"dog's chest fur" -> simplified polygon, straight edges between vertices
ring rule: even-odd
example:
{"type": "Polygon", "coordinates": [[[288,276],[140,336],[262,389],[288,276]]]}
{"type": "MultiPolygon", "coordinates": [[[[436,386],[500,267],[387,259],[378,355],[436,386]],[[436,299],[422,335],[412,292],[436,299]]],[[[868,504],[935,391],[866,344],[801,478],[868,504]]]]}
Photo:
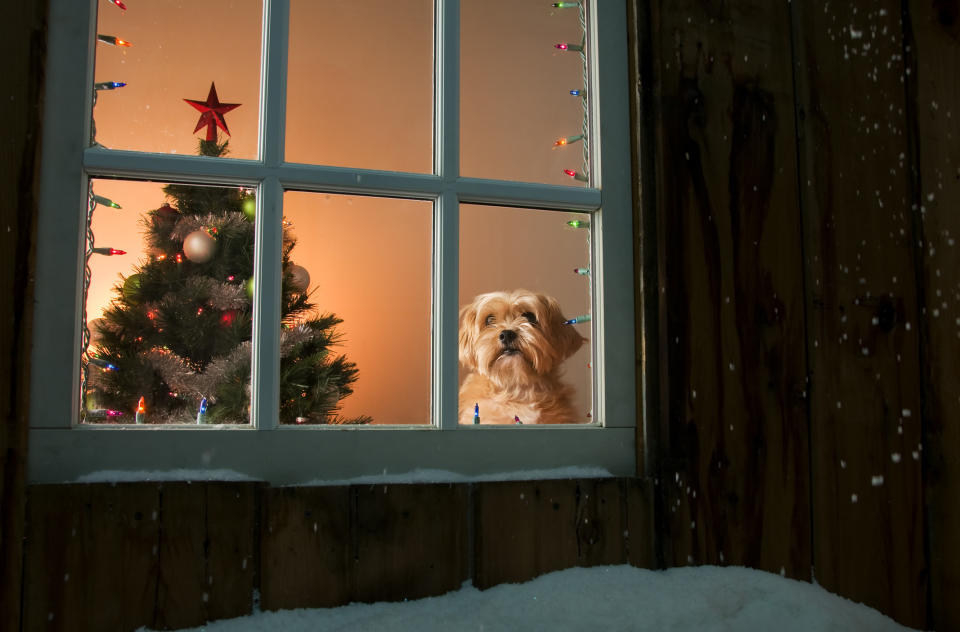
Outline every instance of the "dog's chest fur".
{"type": "Polygon", "coordinates": [[[572,388],[555,380],[550,380],[550,388],[528,390],[525,397],[517,397],[515,392],[508,394],[497,390],[487,378],[478,374],[472,374],[464,381],[460,393],[460,423],[472,425],[474,416],[474,403],[479,406],[480,424],[515,424],[515,416],[524,424],[575,423],[579,421],[571,403],[572,388]]]}

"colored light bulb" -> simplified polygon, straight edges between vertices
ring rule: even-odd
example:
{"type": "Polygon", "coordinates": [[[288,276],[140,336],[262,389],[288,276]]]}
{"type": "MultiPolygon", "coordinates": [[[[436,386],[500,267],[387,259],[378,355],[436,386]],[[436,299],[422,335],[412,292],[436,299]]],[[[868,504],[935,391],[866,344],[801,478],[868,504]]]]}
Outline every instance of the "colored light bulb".
{"type": "Polygon", "coordinates": [[[575,324],[587,322],[591,321],[592,317],[588,314],[589,315],[583,315],[564,321],[564,324],[575,324]]]}
{"type": "Polygon", "coordinates": [[[576,274],[585,276],[590,274],[589,268],[585,268],[579,267],[574,269],[574,271],[576,274]]]}
{"type": "Polygon", "coordinates": [[[573,89],[569,91],[570,95],[575,96],[585,96],[585,92],[583,90],[577,89],[573,89]]]}
{"type": "Polygon", "coordinates": [[[102,248],[93,248],[91,252],[95,254],[98,254],[106,256],[122,255],[126,254],[126,251],[121,250],[113,248],[104,247],[102,248]]]}
{"type": "Polygon", "coordinates": [[[130,42],[114,36],[101,34],[98,34],[97,37],[98,41],[116,46],[127,47],[133,46],[130,42]]]}
{"type": "Polygon", "coordinates": [[[587,228],[591,225],[589,222],[581,220],[572,220],[567,222],[567,225],[573,228],[587,228]]]}
{"type": "Polygon", "coordinates": [[[182,263],[183,259],[183,258],[181,253],[177,253],[175,256],[175,260],[177,264],[178,264],[182,263]]]}
{"type": "Polygon", "coordinates": [[[516,414],[514,420],[514,421],[516,425],[522,425],[522,422],[516,414]]]}
{"type": "Polygon", "coordinates": [[[571,51],[582,52],[583,50],[582,46],[574,44],[564,43],[558,43],[553,46],[558,49],[564,51],[571,51]]]}
{"type": "Polygon", "coordinates": [[[575,180],[587,182],[587,177],[574,170],[570,169],[563,169],[563,171],[566,175],[575,179],[575,180]]]}
{"type": "Polygon", "coordinates": [[[479,408],[478,403],[475,403],[474,414],[473,422],[474,424],[478,424],[480,423],[479,412],[479,408]]]}
{"type": "Polygon", "coordinates": [[[123,10],[126,10],[127,8],[124,3],[120,0],[109,0],[110,2],[114,4],[118,7],[123,10]]]}
{"type": "Polygon", "coordinates": [[[118,209],[122,208],[120,205],[107,198],[98,195],[94,195],[93,198],[96,203],[100,205],[118,209]]]}
{"type": "Polygon", "coordinates": [[[118,370],[116,366],[103,359],[95,357],[89,358],[89,363],[99,367],[106,371],[116,371],[118,370]]]}
{"type": "Polygon", "coordinates": [[[578,2],[557,2],[552,4],[552,7],[557,8],[570,8],[577,7],[581,4],[578,2]]]}
{"type": "Polygon", "coordinates": [[[581,134],[579,135],[571,136],[558,139],[554,144],[554,147],[563,146],[576,142],[583,139],[585,137],[581,134]]]}
{"type": "Polygon", "coordinates": [[[207,400],[204,396],[200,402],[196,420],[196,424],[201,424],[205,422],[205,416],[207,409],[207,400]]]}
{"type": "Polygon", "coordinates": [[[94,84],[94,88],[97,90],[111,90],[123,87],[127,85],[127,84],[123,82],[110,81],[108,82],[99,82],[94,84]]]}
{"type": "Polygon", "coordinates": [[[145,397],[141,396],[138,402],[135,415],[135,423],[142,424],[144,420],[144,416],[146,411],[144,398],[145,397]]]}

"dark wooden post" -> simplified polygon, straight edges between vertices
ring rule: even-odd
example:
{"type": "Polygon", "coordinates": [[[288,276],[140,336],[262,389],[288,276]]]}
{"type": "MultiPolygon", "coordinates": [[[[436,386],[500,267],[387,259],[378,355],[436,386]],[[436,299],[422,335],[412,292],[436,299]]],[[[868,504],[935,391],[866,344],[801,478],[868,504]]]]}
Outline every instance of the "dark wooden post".
{"type": "Polygon", "coordinates": [[[0,153],[0,305],[0,461],[0,630],[18,630],[20,623],[20,592],[22,577],[26,466],[33,292],[32,283],[40,140],[44,79],[46,2],[18,2],[5,5],[3,13],[4,37],[0,38],[0,53],[6,61],[3,80],[0,85],[0,115],[3,131],[0,153]]]}

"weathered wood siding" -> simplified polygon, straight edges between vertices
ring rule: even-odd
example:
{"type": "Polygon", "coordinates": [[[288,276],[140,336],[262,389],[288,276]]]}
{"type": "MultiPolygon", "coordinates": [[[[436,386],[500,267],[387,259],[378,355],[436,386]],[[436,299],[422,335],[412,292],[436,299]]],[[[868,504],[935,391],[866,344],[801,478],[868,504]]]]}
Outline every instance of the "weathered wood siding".
{"type": "Polygon", "coordinates": [[[251,613],[258,590],[262,609],[335,606],[348,603],[421,598],[458,590],[467,579],[480,588],[507,581],[525,581],[548,571],[606,563],[652,567],[652,486],[637,479],[589,479],[463,484],[375,485],[272,488],[255,483],[146,483],[39,485],[29,487],[22,630],[95,630],[176,629],[251,613]]]}
{"type": "Polygon", "coordinates": [[[639,153],[654,169],[644,209],[656,215],[660,306],[659,363],[655,366],[661,406],[646,471],[658,478],[658,550],[665,564],[737,563],[816,580],[827,589],[870,605],[915,628],[960,628],[960,539],[960,360],[960,274],[954,241],[960,228],[960,78],[960,4],[955,0],[834,3],[688,0],[637,2],[635,7],[641,55],[645,44],[652,59],[639,79],[639,153]]]}
{"type": "Polygon", "coordinates": [[[938,630],[960,630],[960,607],[956,604],[960,589],[960,245],[956,244],[960,237],[960,1],[909,1],[908,6],[912,36],[908,41],[915,54],[907,96],[913,118],[909,128],[913,145],[915,187],[912,217],[922,270],[917,281],[922,293],[921,312],[924,404],[920,421],[924,434],[925,492],[923,498],[928,507],[929,533],[928,547],[933,620],[938,630]]]}
{"type": "Polygon", "coordinates": [[[32,334],[33,273],[35,250],[35,222],[39,184],[38,179],[44,88],[43,84],[46,38],[46,2],[22,2],[4,4],[0,52],[6,60],[0,90],[0,235],[0,630],[15,630],[19,624],[26,475],[27,433],[31,368],[29,360],[32,334]]]}
{"type": "Polygon", "coordinates": [[[797,178],[789,4],[764,2],[684,2],[652,2],[650,12],[654,69],[649,88],[656,93],[650,115],[656,118],[654,143],[663,327],[659,369],[663,383],[660,484],[664,563],[668,565],[729,563],[760,568],[806,579],[810,577],[810,492],[803,275],[797,178]]]}

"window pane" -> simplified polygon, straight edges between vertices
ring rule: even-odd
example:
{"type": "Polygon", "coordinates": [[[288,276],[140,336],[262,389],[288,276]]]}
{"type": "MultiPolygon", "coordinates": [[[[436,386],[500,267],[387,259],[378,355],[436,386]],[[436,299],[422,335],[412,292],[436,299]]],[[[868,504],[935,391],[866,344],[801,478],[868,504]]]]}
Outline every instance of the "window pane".
{"type": "Polygon", "coordinates": [[[585,17],[578,2],[571,8],[556,8],[541,0],[463,0],[461,7],[461,167],[465,176],[579,186],[586,184],[582,179],[589,173],[586,141],[582,137],[586,132],[586,99],[570,92],[586,90],[585,55],[576,49],[584,46],[585,30],[581,22],[585,17]],[[567,51],[556,48],[557,44],[567,45],[567,51]],[[565,145],[554,144],[564,138],[565,145]]]}
{"type": "Polygon", "coordinates": [[[314,307],[299,314],[288,311],[285,320],[291,327],[286,333],[304,332],[300,325],[326,314],[343,320],[331,330],[335,344],[330,346],[331,359],[341,356],[351,365],[330,373],[321,386],[305,391],[297,385],[307,383],[292,376],[303,356],[294,349],[281,360],[281,419],[301,417],[300,423],[314,423],[316,415],[303,414],[305,401],[317,399],[317,391],[327,384],[334,399],[329,403],[338,407],[336,422],[371,422],[375,424],[426,424],[430,423],[431,283],[432,206],[430,202],[317,193],[287,192],[283,198],[287,237],[297,240],[285,263],[285,296],[295,296],[288,289],[307,288],[305,297],[314,307]]]}
{"type": "Polygon", "coordinates": [[[168,0],[130,3],[126,11],[111,3],[99,3],[94,81],[102,88],[95,91],[94,140],[107,148],[165,153],[198,154],[198,140],[206,140],[210,134],[221,143],[230,140],[228,157],[255,158],[257,153],[260,87],[262,0],[208,0],[202,3],[186,0],[168,0]],[[126,83],[122,88],[102,89],[109,82],[126,83]],[[132,43],[128,46],[114,44],[118,39],[132,43]],[[193,106],[184,99],[199,102],[193,106]]]}
{"type": "Polygon", "coordinates": [[[586,214],[461,204],[460,217],[460,423],[473,423],[476,411],[481,423],[582,423],[592,421],[591,314],[591,255],[590,216],[586,214]]]}
{"type": "Polygon", "coordinates": [[[423,173],[432,172],[433,72],[433,2],[429,0],[364,0],[291,0],[291,10],[286,149],[286,159],[291,162],[423,173]]]}
{"type": "Polygon", "coordinates": [[[90,339],[81,374],[85,376],[83,420],[88,423],[249,423],[249,399],[251,318],[250,280],[253,268],[253,194],[240,189],[118,181],[95,179],[91,187],[95,202],[88,239],[90,279],[85,306],[90,339]]]}

